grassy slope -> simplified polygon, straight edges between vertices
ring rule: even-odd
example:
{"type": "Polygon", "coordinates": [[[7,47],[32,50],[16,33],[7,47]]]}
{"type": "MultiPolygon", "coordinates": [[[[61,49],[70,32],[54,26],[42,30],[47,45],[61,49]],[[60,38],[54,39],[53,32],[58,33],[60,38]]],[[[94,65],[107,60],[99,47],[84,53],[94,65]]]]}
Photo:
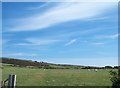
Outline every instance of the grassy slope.
{"type": "Polygon", "coordinates": [[[47,70],[41,69],[36,69],[24,68],[16,67],[4,66],[3,73],[3,80],[5,80],[8,76],[8,74],[16,74],[17,76],[17,86],[106,86],[111,85],[111,83],[109,79],[109,70],[99,70],[98,72],[85,70],[83,69],[79,70],[75,69],[77,70],[71,69],[45,69],[47,70]]]}

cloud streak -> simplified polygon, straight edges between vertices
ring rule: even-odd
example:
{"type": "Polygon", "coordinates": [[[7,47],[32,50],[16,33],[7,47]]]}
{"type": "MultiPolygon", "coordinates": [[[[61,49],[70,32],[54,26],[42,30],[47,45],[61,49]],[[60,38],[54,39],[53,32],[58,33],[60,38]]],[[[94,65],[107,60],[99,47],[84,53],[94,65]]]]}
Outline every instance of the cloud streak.
{"type": "Polygon", "coordinates": [[[106,43],[101,42],[98,42],[94,43],[91,44],[95,45],[104,45],[106,43]]]}
{"type": "Polygon", "coordinates": [[[77,40],[78,39],[74,39],[65,44],[65,46],[68,46],[76,42],[77,40]]]}
{"type": "Polygon", "coordinates": [[[50,27],[60,23],[69,22],[67,21],[82,20],[86,20],[100,15],[106,12],[106,10],[107,10],[114,6],[114,4],[110,3],[94,3],[94,6],[93,3],[77,3],[73,2],[73,3],[68,2],[66,3],[59,3],[59,4],[55,6],[50,9],[49,9],[43,13],[39,13],[33,16],[27,18],[19,19],[11,20],[16,24],[12,24],[8,25],[13,27],[11,28],[9,28],[8,31],[16,32],[21,31],[29,31],[42,30],[42,29],[50,27]]]}
{"type": "Polygon", "coordinates": [[[120,34],[116,33],[117,34],[107,35],[99,35],[95,37],[98,39],[115,39],[119,37],[120,35],[120,34]]]}
{"type": "Polygon", "coordinates": [[[25,41],[29,43],[20,43],[16,45],[25,46],[32,46],[45,45],[50,45],[55,43],[60,42],[60,40],[50,39],[45,39],[33,38],[24,39],[27,40],[25,41]]]}
{"type": "Polygon", "coordinates": [[[20,53],[3,53],[3,56],[37,56],[37,54],[32,54],[20,53]]]}

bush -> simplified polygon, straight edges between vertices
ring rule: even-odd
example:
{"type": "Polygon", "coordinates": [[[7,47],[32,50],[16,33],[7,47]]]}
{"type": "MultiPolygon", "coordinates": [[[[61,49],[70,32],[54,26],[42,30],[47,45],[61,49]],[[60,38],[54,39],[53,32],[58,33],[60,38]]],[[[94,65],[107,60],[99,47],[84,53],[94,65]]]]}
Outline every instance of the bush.
{"type": "Polygon", "coordinates": [[[110,73],[111,77],[110,79],[112,82],[112,88],[120,88],[120,79],[118,73],[119,72],[113,71],[111,69],[110,73]]]}

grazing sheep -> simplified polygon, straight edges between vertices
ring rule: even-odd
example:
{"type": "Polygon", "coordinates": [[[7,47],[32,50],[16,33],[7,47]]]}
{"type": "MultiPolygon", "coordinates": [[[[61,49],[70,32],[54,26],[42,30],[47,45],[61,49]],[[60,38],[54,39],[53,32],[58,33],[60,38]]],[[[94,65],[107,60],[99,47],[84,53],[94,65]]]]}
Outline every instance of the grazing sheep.
{"type": "Polygon", "coordinates": [[[91,71],[89,68],[88,71],[91,71]]]}
{"type": "Polygon", "coordinates": [[[95,69],[96,72],[98,72],[98,69],[95,69]]]}

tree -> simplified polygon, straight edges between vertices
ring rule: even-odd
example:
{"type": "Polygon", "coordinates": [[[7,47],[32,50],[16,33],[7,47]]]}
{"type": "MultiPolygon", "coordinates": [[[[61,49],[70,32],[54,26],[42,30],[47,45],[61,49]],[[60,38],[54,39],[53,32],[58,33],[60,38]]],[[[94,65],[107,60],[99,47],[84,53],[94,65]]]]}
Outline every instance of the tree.
{"type": "Polygon", "coordinates": [[[106,69],[112,69],[112,66],[105,66],[106,69]]]}

